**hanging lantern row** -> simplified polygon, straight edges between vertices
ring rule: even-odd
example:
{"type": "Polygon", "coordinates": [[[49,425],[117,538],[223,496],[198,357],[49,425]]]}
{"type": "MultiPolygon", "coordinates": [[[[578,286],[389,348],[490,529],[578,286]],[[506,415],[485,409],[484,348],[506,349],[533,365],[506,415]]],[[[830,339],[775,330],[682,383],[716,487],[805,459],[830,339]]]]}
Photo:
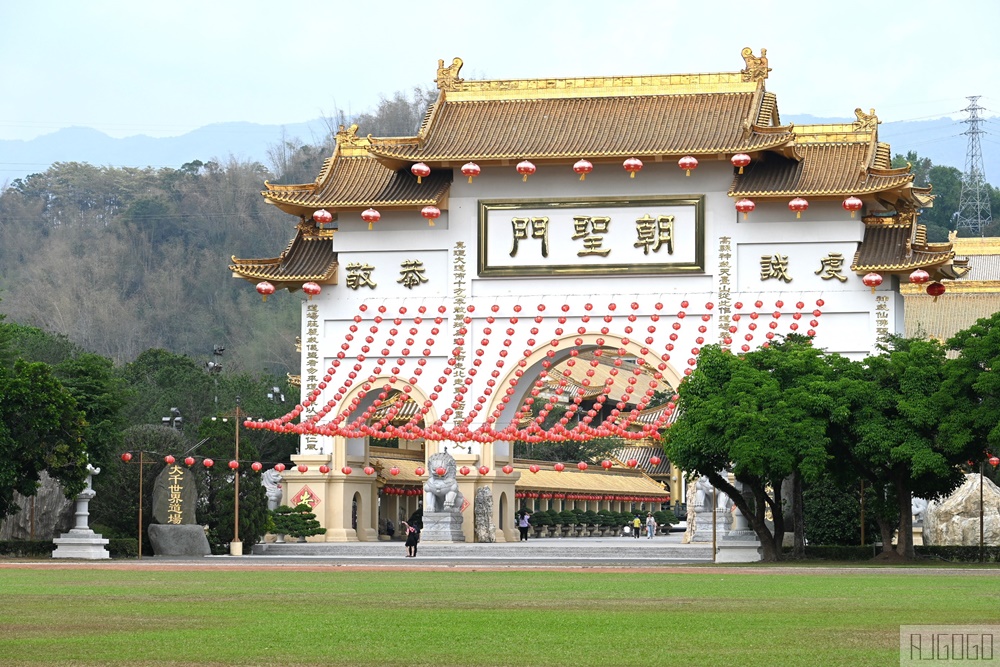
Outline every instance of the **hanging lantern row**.
{"type": "MultiPolygon", "coordinates": [[[[796,219],[801,218],[801,213],[809,208],[809,204],[807,200],[801,197],[797,197],[788,202],[788,206],[790,210],[796,213],[796,219]]],[[[742,198],[735,202],[735,209],[743,214],[745,220],[747,219],[747,215],[755,209],[755,204],[750,198],[742,198]]],[[[842,207],[851,213],[851,217],[854,218],[856,212],[862,208],[863,202],[858,198],[851,196],[844,200],[842,207]]]]}
{"type": "MultiPolygon", "coordinates": [[[[188,456],[183,459],[183,463],[188,467],[194,466],[198,461],[195,457],[188,456]]],[[[120,457],[123,462],[128,463],[132,461],[134,455],[130,452],[123,452],[120,457]]],[[[260,472],[263,468],[263,464],[259,462],[255,461],[250,464],[250,468],[255,472],[260,472]]],[[[176,458],[172,455],[165,455],[162,460],[168,465],[172,465],[176,463],[176,458]]],[[[210,458],[203,458],[201,462],[205,468],[210,468],[214,466],[214,460],[210,458]]],[[[234,460],[230,460],[227,465],[231,470],[237,470],[240,466],[239,461],[234,460]]],[[[280,471],[284,470],[283,464],[278,464],[274,467],[280,471]]]]}
{"type": "Polygon", "coordinates": [[[589,501],[627,502],[652,503],[669,501],[669,496],[665,497],[634,495],[590,494],[538,491],[515,491],[515,499],[529,499],[589,501]]]}
{"type": "Polygon", "coordinates": [[[384,486],[381,490],[384,495],[392,495],[413,497],[414,496],[421,496],[423,492],[422,488],[384,486]]]}
{"type": "MultiPolygon", "coordinates": [[[[634,157],[630,157],[623,161],[622,168],[629,173],[630,178],[634,178],[636,173],[642,170],[644,165],[641,159],[634,157]]],[[[591,173],[594,168],[593,163],[586,159],[579,159],[573,166],[574,172],[580,175],[580,181],[585,180],[587,174],[591,173]]],[[[518,174],[522,175],[522,180],[526,182],[528,177],[537,172],[537,167],[529,160],[522,160],[515,167],[518,174]]],[[[691,171],[698,167],[699,161],[693,156],[688,155],[678,159],[678,166],[685,171],[685,175],[690,176],[691,171]]],[[[422,179],[430,174],[431,168],[422,161],[411,166],[411,173],[417,177],[417,182],[422,184],[422,179]]],[[[467,162],[461,168],[462,174],[468,177],[468,182],[472,183],[473,178],[480,175],[481,169],[476,162],[467,162]]],[[[740,173],[742,173],[742,167],[750,162],[749,156],[741,153],[732,158],[733,164],[740,167],[740,173]]]]}

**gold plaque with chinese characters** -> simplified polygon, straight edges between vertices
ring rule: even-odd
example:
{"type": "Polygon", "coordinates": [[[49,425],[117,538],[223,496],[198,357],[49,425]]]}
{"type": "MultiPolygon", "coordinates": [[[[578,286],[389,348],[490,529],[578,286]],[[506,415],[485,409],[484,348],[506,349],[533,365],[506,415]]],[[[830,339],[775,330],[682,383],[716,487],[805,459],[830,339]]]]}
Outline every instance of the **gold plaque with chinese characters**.
{"type": "Polygon", "coordinates": [[[663,196],[654,197],[536,200],[480,200],[479,207],[478,272],[482,277],[704,273],[704,196],[663,196]]]}

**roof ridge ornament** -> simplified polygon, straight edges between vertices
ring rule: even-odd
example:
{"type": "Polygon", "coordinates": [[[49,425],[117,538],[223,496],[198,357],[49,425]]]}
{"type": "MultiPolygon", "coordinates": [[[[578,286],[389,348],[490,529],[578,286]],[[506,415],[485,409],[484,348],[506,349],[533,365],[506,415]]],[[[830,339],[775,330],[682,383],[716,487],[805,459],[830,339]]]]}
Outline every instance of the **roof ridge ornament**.
{"type": "Polygon", "coordinates": [[[861,108],[855,108],[855,114],[857,119],[853,124],[857,130],[865,130],[870,131],[876,129],[877,125],[881,123],[876,114],[874,108],[870,109],[869,113],[865,113],[861,108]]]}
{"type": "Polygon", "coordinates": [[[345,147],[349,147],[365,146],[367,143],[364,137],[359,137],[357,133],[359,128],[358,124],[354,123],[345,129],[345,125],[340,125],[338,130],[335,136],[338,146],[345,147]]]}
{"type": "Polygon", "coordinates": [[[754,57],[752,47],[746,47],[742,49],[741,54],[746,64],[746,68],[741,71],[743,82],[760,82],[768,78],[768,73],[772,70],[768,66],[768,60],[766,54],[766,48],[761,48],[761,53],[760,57],[754,57]]]}
{"type": "Polygon", "coordinates": [[[457,89],[458,85],[465,80],[458,76],[464,62],[461,58],[455,57],[449,67],[444,67],[444,59],[439,59],[438,64],[436,83],[439,90],[446,91],[452,91],[457,89]]]}

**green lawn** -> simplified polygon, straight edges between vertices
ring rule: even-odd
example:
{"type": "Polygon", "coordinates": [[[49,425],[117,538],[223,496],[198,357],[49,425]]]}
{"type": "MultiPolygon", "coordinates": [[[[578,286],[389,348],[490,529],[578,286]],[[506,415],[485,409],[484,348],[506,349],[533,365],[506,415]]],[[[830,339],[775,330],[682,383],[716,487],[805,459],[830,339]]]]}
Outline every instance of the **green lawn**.
{"type": "Polygon", "coordinates": [[[43,665],[524,665],[528,666],[735,665],[739,667],[801,665],[898,665],[898,625],[919,623],[997,623],[1000,618],[1000,578],[995,571],[822,573],[777,574],[762,567],[741,575],[710,571],[671,573],[650,569],[625,573],[590,571],[423,572],[334,570],[305,573],[276,567],[262,571],[218,570],[164,571],[89,569],[0,569],[0,665],[43,665]]]}

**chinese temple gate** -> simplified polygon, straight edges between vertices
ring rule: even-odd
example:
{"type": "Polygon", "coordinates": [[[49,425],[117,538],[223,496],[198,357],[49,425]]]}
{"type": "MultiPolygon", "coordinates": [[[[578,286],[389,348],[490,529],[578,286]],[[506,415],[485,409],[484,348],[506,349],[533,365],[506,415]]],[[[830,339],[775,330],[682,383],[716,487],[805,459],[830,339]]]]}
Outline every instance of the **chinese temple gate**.
{"type": "MultiPolygon", "coordinates": [[[[814,337],[817,346],[858,358],[872,353],[879,340],[904,329],[900,283],[923,283],[930,294],[969,270],[947,243],[927,243],[917,210],[932,203],[928,190],[915,187],[909,168],[891,168],[889,146],[879,142],[877,116],[857,110],[853,123],[810,126],[782,125],[775,94],[767,90],[768,62],[746,48],[742,71],[706,74],[469,81],[460,78],[462,60],[437,67],[438,95],[416,137],[366,138],[356,126],[340,129],[336,149],[312,184],[266,185],[265,200],[296,218],[296,236],[277,259],[234,259],[230,269],[266,295],[277,289],[303,290],[301,404],[282,419],[247,425],[300,434],[299,471],[285,474],[286,503],[307,496],[332,541],[377,539],[378,507],[394,521],[414,508],[427,457],[446,448],[464,472],[458,481],[466,499],[485,486],[492,490],[497,540],[513,540],[515,500],[535,487],[584,509],[620,509],[623,503],[665,501],[667,493],[642,472],[617,463],[608,470],[582,470],[572,462],[555,478],[514,459],[511,443],[616,438],[625,443],[652,440],[674,417],[670,396],[708,343],[747,351],[792,331],[814,337]],[[542,424],[557,404],[567,410],[552,427],[542,424]]],[[[466,540],[472,541],[472,521],[465,521],[466,540]]]]}

